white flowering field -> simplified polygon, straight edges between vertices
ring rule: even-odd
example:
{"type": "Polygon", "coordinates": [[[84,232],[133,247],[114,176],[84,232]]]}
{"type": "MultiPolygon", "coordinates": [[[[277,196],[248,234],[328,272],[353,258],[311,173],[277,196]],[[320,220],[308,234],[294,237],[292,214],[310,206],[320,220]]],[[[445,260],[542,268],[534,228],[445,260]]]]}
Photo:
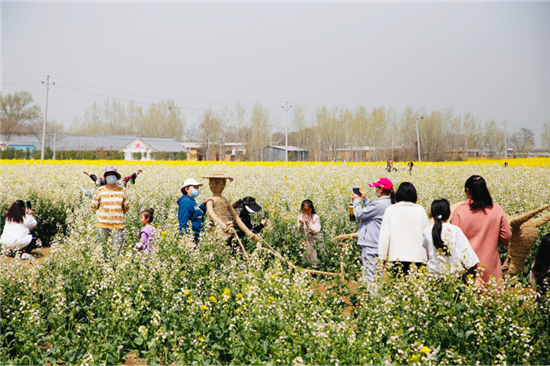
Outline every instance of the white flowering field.
{"type": "MultiPolygon", "coordinates": [[[[45,261],[0,257],[0,364],[115,364],[126,363],[131,354],[139,362],[150,364],[439,364],[550,364],[550,327],[547,312],[528,287],[526,273],[506,280],[504,289],[479,292],[473,286],[452,278],[432,279],[423,271],[414,271],[407,281],[380,276],[370,288],[360,286],[360,250],[353,241],[342,248],[329,240],[339,234],[357,232],[358,223],[349,221],[348,212],[352,187],[361,186],[374,199],[374,193],[366,184],[386,175],[396,184],[408,180],[418,188],[420,204],[427,209],[435,197],[445,197],[452,203],[464,199],[464,181],[473,174],[481,174],[487,181],[494,200],[511,216],[550,202],[550,159],[516,161],[505,169],[501,162],[434,163],[417,164],[411,173],[403,163],[398,172],[386,173],[383,164],[272,164],[240,163],[147,164],[134,185],[127,188],[131,206],[126,218],[126,245],[118,257],[114,248],[96,243],[94,214],[90,209],[90,200],[76,186],[94,191],[93,182],[81,172],[86,169],[99,175],[110,162],[40,162],[0,161],[0,213],[2,217],[15,199],[31,200],[39,224],[36,231],[45,246],[51,246],[45,261]],[[178,237],[177,202],[183,180],[190,177],[208,183],[201,177],[218,169],[236,179],[225,188],[224,195],[230,202],[252,195],[263,208],[256,218],[258,222],[266,213],[270,222],[262,234],[267,243],[298,267],[294,268],[246,241],[249,258],[232,256],[219,232],[208,230],[197,247],[188,237],[178,237]],[[312,199],[322,224],[319,271],[343,272],[345,276],[311,276],[300,268],[307,268],[301,234],[295,227],[301,201],[312,199]],[[157,250],[148,257],[132,249],[141,226],[138,212],[150,207],[155,208],[155,225],[159,234],[157,250]]],[[[124,176],[133,173],[139,166],[118,161],[117,167],[124,176]]],[[[197,201],[201,202],[211,193],[205,184],[197,201]]],[[[538,241],[550,228],[548,224],[540,229],[538,241]]],[[[533,252],[525,263],[530,266],[533,252]]]]}

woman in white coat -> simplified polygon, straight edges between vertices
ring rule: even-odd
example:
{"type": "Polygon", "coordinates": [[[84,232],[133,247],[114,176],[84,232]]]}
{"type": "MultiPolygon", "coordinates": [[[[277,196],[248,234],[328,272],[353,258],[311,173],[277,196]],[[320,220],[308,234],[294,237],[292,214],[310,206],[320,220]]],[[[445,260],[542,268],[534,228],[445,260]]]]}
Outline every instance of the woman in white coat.
{"type": "Polygon", "coordinates": [[[423,265],[427,260],[426,250],[422,247],[423,241],[423,230],[429,226],[429,222],[426,212],[420,205],[416,204],[417,200],[417,192],[413,184],[408,182],[402,182],[395,195],[396,204],[392,205],[386,209],[381,225],[378,251],[379,259],[385,263],[387,261],[393,262],[393,267],[396,272],[402,271],[405,275],[408,273],[410,265],[414,263],[418,266],[423,265]]]}
{"type": "Polygon", "coordinates": [[[12,251],[18,251],[22,250],[26,253],[30,253],[36,246],[37,238],[30,234],[30,230],[37,226],[37,220],[34,218],[32,209],[25,207],[25,203],[20,200],[16,200],[9,209],[6,215],[6,219],[2,234],[0,238],[0,243],[4,249],[8,249],[12,251]]]}

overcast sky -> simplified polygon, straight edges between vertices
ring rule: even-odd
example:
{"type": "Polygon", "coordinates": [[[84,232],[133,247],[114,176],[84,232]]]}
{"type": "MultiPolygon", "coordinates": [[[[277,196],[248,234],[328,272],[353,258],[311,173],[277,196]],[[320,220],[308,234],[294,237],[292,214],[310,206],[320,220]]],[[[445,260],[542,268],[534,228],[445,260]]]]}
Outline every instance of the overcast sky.
{"type": "Polygon", "coordinates": [[[32,92],[37,103],[45,104],[45,90],[41,83],[48,74],[56,85],[50,90],[48,118],[70,126],[74,117],[83,115],[95,101],[101,103],[107,97],[146,103],[172,98],[182,110],[187,128],[195,124],[204,109],[232,108],[238,99],[250,108],[256,101],[269,108],[281,131],[284,125],[283,103],[306,103],[311,116],[318,105],[373,108],[385,105],[402,110],[406,107],[431,109],[452,108],[459,114],[469,112],[482,121],[493,118],[500,122],[509,120],[511,133],[524,126],[535,130],[537,146],[543,122],[550,120],[550,3],[150,3],[28,3],[3,1],[2,6],[2,93],[24,90],[32,92]]]}

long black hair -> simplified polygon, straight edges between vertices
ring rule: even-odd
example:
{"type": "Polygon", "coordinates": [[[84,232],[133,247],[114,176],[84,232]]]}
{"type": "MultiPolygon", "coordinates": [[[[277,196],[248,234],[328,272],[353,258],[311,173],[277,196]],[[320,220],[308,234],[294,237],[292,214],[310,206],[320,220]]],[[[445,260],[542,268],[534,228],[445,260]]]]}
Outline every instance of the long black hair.
{"type": "Polygon", "coordinates": [[[316,214],[314,206],[312,201],[308,199],[307,199],[303,201],[301,205],[301,212],[303,212],[304,205],[308,205],[312,209],[312,213],[310,214],[316,214]]]}
{"type": "Polygon", "coordinates": [[[22,223],[24,222],[24,218],[26,214],[25,203],[21,200],[16,200],[11,206],[6,214],[6,220],[11,222],[18,223],[22,223]]]}
{"type": "Polygon", "coordinates": [[[432,237],[434,246],[438,249],[442,249],[444,255],[448,256],[451,254],[449,249],[446,244],[443,240],[441,236],[442,228],[442,221],[447,221],[450,216],[450,204],[446,199],[442,198],[438,198],[432,202],[431,209],[431,213],[434,220],[434,223],[432,231],[432,237]]]}
{"type": "Polygon", "coordinates": [[[548,284],[544,285],[544,280],[550,276],[549,272],[550,270],[550,234],[546,234],[542,239],[538,250],[534,260],[534,265],[532,271],[536,284],[540,291],[544,294],[546,293],[548,284]]]}
{"type": "Polygon", "coordinates": [[[470,193],[471,199],[470,207],[472,210],[477,209],[493,208],[493,201],[488,189],[486,182],[483,177],[477,175],[473,175],[466,181],[465,186],[465,190],[468,189],[470,193]]]}
{"type": "Polygon", "coordinates": [[[417,201],[417,193],[416,189],[412,183],[408,182],[404,182],[399,185],[399,187],[396,192],[395,195],[395,201],[397,202],[406,201],[414,203],[418,202],[417,201]]]}

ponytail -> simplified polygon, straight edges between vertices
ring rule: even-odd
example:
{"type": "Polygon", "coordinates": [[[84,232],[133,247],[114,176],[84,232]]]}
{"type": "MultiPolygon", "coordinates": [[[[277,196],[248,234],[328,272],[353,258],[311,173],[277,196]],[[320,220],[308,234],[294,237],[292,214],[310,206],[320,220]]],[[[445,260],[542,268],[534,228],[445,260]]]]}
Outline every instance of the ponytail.
{"type": "Polygon", "coordinates": [[[444,255],[448,256],[451,254],[449,249],[447,245],[441,236],[442,228],[442,221],[447,221],[450,216],[450,207],[449,202],[443,198],[439,198],[434,200],[431,206],[431,213],[434,220],[434,223],[432,231],[432,237],[434,246],[439,250],[440,249],[442,250],[444,255]]]}
{"type": "Polygon", "coordinates": [[[389,196],[391,201],[391,204],[395,204],[396,203],[395,198],[395,193],[393,187],[392,188],[388,190],[380,187],[382,190],[383,194],[389,196]]]}

